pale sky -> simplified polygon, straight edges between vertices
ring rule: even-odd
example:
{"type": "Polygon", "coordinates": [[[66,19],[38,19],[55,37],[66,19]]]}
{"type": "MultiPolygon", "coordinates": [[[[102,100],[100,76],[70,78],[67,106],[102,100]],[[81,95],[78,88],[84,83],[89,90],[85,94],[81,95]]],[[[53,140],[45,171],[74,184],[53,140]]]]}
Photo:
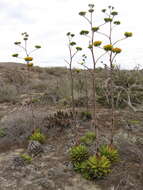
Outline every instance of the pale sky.
{"type": "MultiPolygon", "coordinates": [[[[115,7],[119,14],[118,18],[122,24],[116,29],[114,34],[117,39],[123,36],[123,32],[133,32],[133,37],[119,44],[123,51],[118,57],[117,61],[122,67],[127,68],[132,68],[139,64],[143,67],[143,25],[142,20],[143,16],[143,12],[142,10],[143,4],[141,0],[48,0],[4,0],[0,0],[0,39],[0,62],[7,62],[11,61],[14,62],[19,61],[15,58],[11,57],[12,54],[18,52],[18,48],[14,44],[15,41],[21,40],[21,32],[28,32],[30,36],[29,43],[33,45],[33,46],[38,44],[42,46],[42,48],[33,54],[34,60],[35,65],[44,66],[46,67],[51,66],[67,66],[64,59],[68,59],[67,39],[66,34],[69,31],[76,34],[76,42],[84,44],[86,38],[80,36],[79,33],[82,29],[88,29],[88,25],[84,19],[77,14],[81,11],[86,11],[89,3],[95,3],[95,8],[97,13],[95,18],[97,21],[102,23],[103,15],[101,12],[101,9],[106,8],[109,4],[115,7]]],[[[80,56],[77,56],[77,60],[80,60],[80,56]]],[[[89,50],[85,49],[84,53],[89,50]]],[[[76,68],[77,64],[74,65],[76,68]]]]}

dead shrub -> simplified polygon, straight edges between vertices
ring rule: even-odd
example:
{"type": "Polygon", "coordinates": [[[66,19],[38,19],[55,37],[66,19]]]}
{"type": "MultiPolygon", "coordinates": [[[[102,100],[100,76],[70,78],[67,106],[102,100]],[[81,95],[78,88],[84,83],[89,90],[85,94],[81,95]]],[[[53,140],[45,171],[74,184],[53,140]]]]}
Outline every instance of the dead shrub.
{"type": "Polygon", "coordinates": [[[15,103],[18,101],[17,97],[18,93],[16,87],[13,85],[5,84],[1,84],[0,87],[0,103],[6,102],[10,102],[15,103]]]}
{"type": "Polygon", "coordinates": [[[34,113],[35,118],[34,119],[34,125],[33,123],[33,119],[30,111],[26,110],[23,110],[25,111],[13,113],[7,116],[5,120],[0,123],[0,127],[2,126],[3,129],[6,135],[1,138],[0,139],[0,148],[3,150],[7,150],[12,147],[14,146],[18,146],[22,147],[25,145],[27,145],[29,137],[30,137],[34,130],[34,126],[36,128],[40,128],[44,134],[46,131],[45,132],[43,128],[42,122],[43,124],[43,118],[45,117],[45,113],[34,113]]]}
{"type": "Polygon", "coordinates": [[[4,71],[4,77],[6,82],[14,85],[20,87],[18,86],[22,86],[25,85],[28,81],[27,74],[23,71],[16,69],[7,69],[5,73],[4,71]]]}

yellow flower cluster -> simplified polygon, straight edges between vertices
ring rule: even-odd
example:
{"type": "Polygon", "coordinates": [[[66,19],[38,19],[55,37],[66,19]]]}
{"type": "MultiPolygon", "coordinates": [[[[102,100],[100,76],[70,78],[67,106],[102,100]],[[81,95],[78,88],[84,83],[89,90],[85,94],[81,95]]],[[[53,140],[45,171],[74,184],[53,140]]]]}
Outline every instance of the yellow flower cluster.
{"type": "Polygon", "coordinates": [[[114,47],[110,44],[106,45],[102,48],[106,51],[112,51],[112,52],[117,54],[121,53],[122,49],[115,47],[117,48],[112,48],[114,47]]]}
{"type": "Polygon", "coordinates": [[[102,43],[102,41],[96,41],[92,44],[95,46],[96,46],[96,47],[101,45],[102,43]]]}
{"type": "Polygon", "coordinates": [[[23,59],[27,62],[27,64],[28,67],[32,67],[33,65],[33,63],[29,61],[32,61],[33,59],[33,57],[30,57],[28,56],[23,59]]]}
{"type": "Polygon", "coordinates": [[[106,51],[112,51],[113,46],[110,44],[106,45],[102,48],[106,51]]]}
{"type": "Polygon", "coordinates": [[[32,67],[33,65],[34,64],[30,62],[28,63],[27,64],[28,67],[32,67]]]}
{"type": "Polygon", "coordinates": [[[118,48],[112,48],[112,52],[117,54],[121,53],[122,49],[118,48]]]}
{"type": "Polygon", "coordinates": [[[31,57],[25,57],[24,60],[27,61],[32,61],[34,59],[31,57]]]}
{"type": "Polygon", "coordinates": [[[124,35],[126,37],[132,37],[133,33],[132,35],[132,32],[125,32],[124,35]]]}

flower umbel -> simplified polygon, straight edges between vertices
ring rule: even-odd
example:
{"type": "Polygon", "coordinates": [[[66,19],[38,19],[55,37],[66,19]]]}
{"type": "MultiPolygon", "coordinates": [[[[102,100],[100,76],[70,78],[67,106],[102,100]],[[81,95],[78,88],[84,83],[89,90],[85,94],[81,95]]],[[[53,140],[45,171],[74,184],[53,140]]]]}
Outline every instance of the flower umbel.
{"type": "Polygon", "coordinates": [[[122,49],[118,48],[112,48],[112,52],[117,54],[121,53],[122,49]]]}
{"type": "Polygon", "coordinates": [[[125,31],[124,36],[128,38],[128,37],[132,37],[133,33],[132,35],[132,32],[126,32],[125,31]]]}
{"type": "Polygon", "coordinates": [[[102,41],[96,41],[92,44],[97,47],[101,45],[102,43],[102,41]]]}
{"type": "Polygon", "coordinates": [[[102,48],[106,51],[112,51],[113,46],[110,44],[106,45],[102,48]]]}
{"type": "Polygon", "coordinates": [[[25,57],[24,60],[27,61],[32,61],[34,59],[31,57],[25,57]]]}

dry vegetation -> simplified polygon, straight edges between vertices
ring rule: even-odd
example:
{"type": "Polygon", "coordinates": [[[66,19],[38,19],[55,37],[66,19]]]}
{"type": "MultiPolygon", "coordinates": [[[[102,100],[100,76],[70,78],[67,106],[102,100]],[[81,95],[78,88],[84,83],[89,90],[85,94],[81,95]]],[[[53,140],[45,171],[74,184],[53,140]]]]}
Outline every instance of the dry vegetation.
{"type": "MultiPolygon", "coordinates": [[[[91,124],[92,100],[92,90],[91,79],[88,71],[82,69],[78,74],[76,70],[73,70],[74,80],[74,89],[76,112],[76,121],[73,120],[71,109],[71,100],[69,84],[69,72],[67,68],[48,68],[32,67],[30,71],[30,78],[27,80],[27,70],[25,65],[13,63],[0,64],[1,71],[0,94],[0,148],[1,154],[17,148],[24,148],[25,151],[28,144],[29,138],[38,127],[45,136],[46,138],[45,146],[54,146],[53,155],[49,160],[49,164],[53,165],[53,156],[57,159],[56,163],[65,163],[69,162],[68,151],[71,146],[78,145],[82,136],[88,131],[94,131],[91,124]],[[64,111],[65,115],[57,113],[58,110],[64,111]],[[88,98],[86,91],[86,86],[88,86],[88,98]],[[87,81],[85,81],[85,72],[87,77],[87,81]]],[[[134,189],[141,190],[143,186],[143,175],[142,171],[143,167],[142,162],[143,164],[143,135],[142,103],[143,95],[142,70],[135,70],[129,71],[116,69],[114,70],[115,80],[115,95],[114,99],[116,104],[115,117],[114,144],[119,151],[120,159],[117,163],[115,163],[109,175],[101,180],[95,180],[95,183],[99,185],[102,189],[108,189],[121,190],[134,189]]],[[[96,108],[96,112],[100,129],[100,135],[99,144],[107,144],[110,140],[111,110],[110,97],[108,91],[108,70],[100,68],[96,70],[97,79],[96,83],[97,97],[98,104],[96,108]]],[[[42,156],[40,161],[38,157],[34,162],[37,163],[42,162],[42,156]]],[[[89,149],[94,152],[95,143],[89,149]]],[[[75,174],[70,169],[69,174],[75,176],[75,174]]],[[[61,182],[60,176],[57,182],[61,182]]]]}

